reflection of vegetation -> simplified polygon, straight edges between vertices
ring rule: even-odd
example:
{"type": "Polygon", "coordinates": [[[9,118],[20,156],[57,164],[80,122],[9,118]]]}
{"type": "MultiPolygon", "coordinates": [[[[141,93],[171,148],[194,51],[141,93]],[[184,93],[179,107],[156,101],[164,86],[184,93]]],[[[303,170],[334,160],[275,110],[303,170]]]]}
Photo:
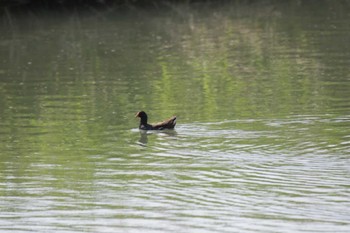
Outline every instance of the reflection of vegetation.
{"type": "MultiPolygon", "coordinates": [[[[322,38],[318,38],[321,48],[313,48],[316,37],[305,29],[304,21],[293,18],[294,11],[306,8],[304,3],[301,7],[293,3],[287,3],[293,13],[289,15],[282,4],[278,9],[268,6],[256,8],[241,5],[239,11],[234,7],[216,9],[214,14],[210,11],[200,11],[187,8],[176,8],[175,12],[182,14],[147,14],[141,13],[116,17],[110,12],[98,14],[98,18],[75,15],[69,17],[66,24],[59,25],[55,18],[48,18],[48,24],[38,20],[30,25],[20,23],[20,18],[11,20],[12,39],[4,37],[4,45],[11,49],[11,53],[5,61],[5,65],[1,70],[2,75],[18,76],[11,71],[22,72],[20,80],[23,85],[32,80],[25,75],[36,71],[38,76],[46,76],[52,81],[43,85],[39,81],[35,89],[30,88],[26,90],[34,95],[39,91],[45,93],[59,92],[65,78],[72,82],[82,83],[79,94],[74,86],[73,96],[89,96],[92,106],[98,106],[98,101],[110,101],[111,94],[116,93],[119,97],[113,100],[116,106],[129,106],[130,102],[141,101],[143,93],[152,92],[157,99],[159,106],[176,106],[179,100],[191,96],[198,102],[190,104],[204,110],[213,116],[218,109],[231,107],[223,105],[242,106],[236,111],[242,112],[241,107],[245,106],[248,115],[252,112],[263,114],[282,111],[285,106],[293,108],[299,106],[308,107],[300,104],[293,106],[294,102],[302,102],[315,98],[310,105],[323,107],[322,98],[312,95],[320,90],[319,74],[322,64],[331,64],[323,57],[310,57],[304,52],[317,49],[321,51],[328,44],[342,44],[327,40],[327,44],[323,44],[322,38]],[[11,64],[21,69],[6,70],[11,64]],[[113,86],[123,87],[123,90],[112,90],[113,86]],[[102,85],[112,81],[114,85],[102,85]],[[126,24],[123,18],[129,19],[126,24]],[[88,28],[96,28],[93,32],[88,28]]],[[[332,37],[341,42],[348,41],[343,37],[332,37]]],[[[32,98],[37,105],[40,98],[32,98]]],[[[315,25],[314,21],[307,25],[315,25]]],[[[291,109],[284,109],[287,113],[291,109]]]]}

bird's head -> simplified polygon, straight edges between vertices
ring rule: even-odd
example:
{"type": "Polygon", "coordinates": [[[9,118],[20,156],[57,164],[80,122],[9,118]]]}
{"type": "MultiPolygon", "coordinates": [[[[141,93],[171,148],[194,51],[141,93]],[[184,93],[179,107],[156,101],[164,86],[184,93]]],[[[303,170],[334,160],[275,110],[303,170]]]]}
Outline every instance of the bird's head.
{"type": "Polygon", "coordinates": [[[135,117],[146,118],[147,118],[147,114],[143,111],[138,112],[135,116],[135,117]]]}
{"type": "Polygon", "coordinates": [[[135,117],[139,117],[141,119],[140,123],[141,122],[140,124],[147,124],[148,119],[147,114],[143,111],[138,112],[135,116],[135,117]]]}

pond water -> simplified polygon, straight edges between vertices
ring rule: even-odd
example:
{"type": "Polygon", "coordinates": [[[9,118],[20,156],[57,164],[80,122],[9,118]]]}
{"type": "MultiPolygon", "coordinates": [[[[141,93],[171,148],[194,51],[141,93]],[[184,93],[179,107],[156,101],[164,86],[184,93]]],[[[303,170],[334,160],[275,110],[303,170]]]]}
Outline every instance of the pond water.
{"type": "Polygon", "coordinates": [[[13,13],[7,9],[1,17],[0,34],[0,231],[7,232],[298,232],[350,232],[350,7],[346,2],[320,1],[287,1],[273,5],[267,3],[211,5],[170,5],[158,8],[105,9],[84,11],[32,11],[13,13]],[[177,114],[179,123],[174,131],[139,133],[135,112],[146,110],[152,123],[177,114]]]}

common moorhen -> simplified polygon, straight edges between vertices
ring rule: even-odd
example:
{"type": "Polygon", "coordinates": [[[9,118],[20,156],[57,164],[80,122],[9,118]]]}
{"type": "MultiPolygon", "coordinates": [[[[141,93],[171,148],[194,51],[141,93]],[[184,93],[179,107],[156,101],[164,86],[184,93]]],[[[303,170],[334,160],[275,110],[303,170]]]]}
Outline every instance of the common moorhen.
{"type": "Polygon", "coordinates": [[[170,129],[174,129],[174,128],[176,124],[176,116],[174,116],[168,119],[158,123],[152,124],[148,124],[147,122],[148,118],[147,114],[143,111],[141,111],[137,113],[135,117],[140,117],[140,122],[139,129],[146,130],[157,130],[170,129]]]}

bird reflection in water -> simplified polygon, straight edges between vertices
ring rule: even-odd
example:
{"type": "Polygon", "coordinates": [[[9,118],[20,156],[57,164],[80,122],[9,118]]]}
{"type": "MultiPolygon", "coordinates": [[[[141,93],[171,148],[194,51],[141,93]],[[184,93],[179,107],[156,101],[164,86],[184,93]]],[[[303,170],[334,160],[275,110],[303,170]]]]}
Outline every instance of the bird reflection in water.
{"type": "Polygon", "coordinates": [[[138,141],[141,146],[147,146],[148,142],[148,137],[154,135],[156,135],[160,137],[175,137],[177,136],[177,132],[174,130],[169,130],[155,131],[139,130],[140,134],[140,137],[138,141]]]}

